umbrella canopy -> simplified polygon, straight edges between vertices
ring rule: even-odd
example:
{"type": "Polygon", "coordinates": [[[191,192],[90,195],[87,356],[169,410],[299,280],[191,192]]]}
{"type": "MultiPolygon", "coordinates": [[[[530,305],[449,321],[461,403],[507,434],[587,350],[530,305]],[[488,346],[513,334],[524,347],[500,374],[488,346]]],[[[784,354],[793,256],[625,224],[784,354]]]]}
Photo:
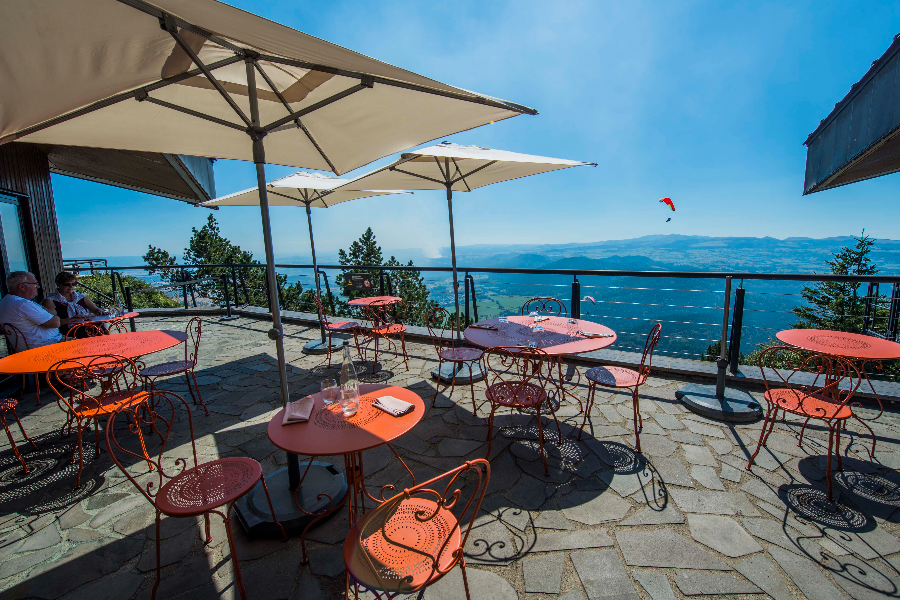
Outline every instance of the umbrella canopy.
{"type": "Polygon", "coordinates": [[[525,113],[536,114],[535,110],[447,85],[376,60],[212,0],[31,0],[0,3],[0,143],[12,141],[97,147],[255,161],[256,167],[273,326],[268,336],[276,342],[283,403],[288,401],[285,360],[263,165],[269,162],[342,173],[381,157],[434,138],[525,113]]]}
{"type": "Polygon", "coordinates": [[[437,145],[401,155],[400,159],[387,166],[355,179],[353,185],[357,187],[380,188],[399,188],[413,190],[446,190],[450,224],[451,253],[456,314],[456,330],[459,337],[459,301],[452,202],[452,191],[470,191],[490,184],[577,166],[598,166],[592,163],[524,154],[475,146],[467,146],[444,142],[437,145]]]}

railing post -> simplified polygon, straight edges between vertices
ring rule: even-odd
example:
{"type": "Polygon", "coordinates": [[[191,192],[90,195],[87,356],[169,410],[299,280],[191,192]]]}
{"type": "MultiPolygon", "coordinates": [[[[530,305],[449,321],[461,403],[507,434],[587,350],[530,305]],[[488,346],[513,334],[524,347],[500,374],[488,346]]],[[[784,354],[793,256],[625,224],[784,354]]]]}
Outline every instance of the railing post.
{"type": "Polygon", "coordinates": [[[581,298],[580,287],[580,282],[575,274],[572,285],[571,316],[574,319],[581,319],[580,302],[581,298]]]}
{"type": "Polygon", "coordinates": [[[900,284],[894,283],[892,287],[891,299],[890,302],[886,338],[894,341],[897,335],[898,314],[900,314],[900,284]]]}
{"type": "Polygon", "coordinates": [[[731,290],[732,276],[727,276],[725,280],[725,286],[722,334],[720,340],[720,355],[717,364],[718,370],[716,388],[716,397],[721,400],[724,397],[726,372],[728,364],[727,353],[728,332],[731,290]]]}
{"type": "Polygon", "coordinates": [[[469,274],[465,272],[464,279],[464,308],[465,306],[464,314],[465,320],[462,326],[468,326],[469,322],[470,315],[469,304],[469,274]]]}
{"type": "Polygon", "coordinates": [[[385,294],[384,279],[384,274],[383,270],[379,270],[379,294],[382,296],[386,295],[385,294]]]}
{"type": "Polygon", "coordinates": [[[472,303],[475,323],[479,321],[477,302],[476,290],[475,288],[474,277],[470,275],[466,275],[470,281],[470,284],[472,296],[472,303]]]}
{"type": "Polygon", "coordinates": [[[224,318],[231,319],[232,317],[231,304],[229,294],[228,283],[228,279],[227,274],[222,273],[221,278],[222,284],[223,286],[225,303],[226,307],[226,317],[224,318]]]}
{"type": "Polygon", "coordinates": [[[238,275],[240,279],[241,285],[245,295],[245,304],[249,305],[251,302],[249,293],[243,273],[243,271],[238,271],[238,275]]]}
{"type": "MultiPolygon", "coordinates": [[[[133,312],[133,305],[131,287],[129,286],[124,286],[124,293],[126,305],[127,312],[133,312]]],[[[136,332],[136,325],[135,320],[132,316],[129,320],[130,328],[131,332],[136,332]]]]}
{"type": "Polygon", "coordinates": [[[390,275],[389,271],[386,275],[388,290],[388,295],[393,297],[393,293],[392,280],[390,275]]]}
{"type": "Polygon", "coordinates": [[[734,376],[738,373],[742,327],[742,321],[745,292],[741,282],[741,286],[735,291],[735,299],[732,318],[731,339],[729,350],[729,357],[730,371],[734,376]]]}
{"type": "Polygon", "coordinates": [[[238,280],[236,269],[233,265],[231,269],[232,282],[234,294],[234,303],[236,306],[239,302],[238,280]]]}
{"type": "MultiPolygon", "coordinates": [[[[187,288],[187,284],[182,284],[184,307],[186,311],[189,307],[188,308],[187,288]]],[[[181,278],[182,282],[187,281],[186,273],[184,267],[181,270],[181,278]]]]}

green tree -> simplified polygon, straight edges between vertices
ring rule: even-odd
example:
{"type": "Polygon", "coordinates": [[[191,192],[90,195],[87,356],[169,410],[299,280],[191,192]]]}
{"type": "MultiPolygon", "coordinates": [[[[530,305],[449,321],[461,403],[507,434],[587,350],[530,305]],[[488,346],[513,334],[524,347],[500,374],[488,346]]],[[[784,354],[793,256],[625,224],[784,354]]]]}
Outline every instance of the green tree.
{"type": "MultiPolygon", "coordinates": [[[[180,281],[213,278],[196,286],[200,294],[224,305],[224,296],[220,278],[221,274],[231,275],[231,268],[210,266],[218,264],[252,264],[258,267],[243,267],[236,269],[239,280],[238,285],[241,292],[241,301],[248,301],[253,306],[268,306],[266,273],[262,263],[253,259],[252,254],[222,236],[214,216],[210,213],[206,224],[200,229],[192,228],[192,235],[183,256],[183,264],[191,265],[183,270],[167,268],[178,263],[167,251],[150,245],[143,258],[150,274],[159,274],[163,280],[173,283],[180,281]]],[[[298,282],[287,286],[287,276],[276,275],[281,307],[287,310],[301,310],[302,285],[298,282]]]]}
{"type": "MultiPolygon", "coordinates": [[[[803,287],[802,295],[808,305],[793,307],[793,313],[801,320],[793,326],[797,328],[828,329],[856,333],[863,333],[863,329],[866,301],[859,294],[860,283],[856,282],[838,282],[822,281],[811,287],[803,287]]],[[[834,259],[826,261],[832,274],[843,275],[872,275],[877,273],[878,269],[868,256],[875,241],[863,231],[859,237],[854,237],[855,244],[841,249],[832,255],[834,259]]]]}
{"type": "MultiPolygon", "coordinates": [[[[133,308],[137,309],[144,308],[168,308],[180,306],[180,303],[165,294],[161,291],[153,288],[148,282],[134,276],[122,274],[121,278],[123,286],[127,286],[131,288],[133,308]]],[[[109,297],[113,297],[113,290],[110,276],[104,273],[79,277],[79,283],[87,286],[109,297]]],[[[92,291],[82,287],[81,291],[96,301],[98,306],[109,308],[113,303],[100,298],[92,291]]],[[[125,300],[121,298],[123,305],[125,300]]]]}

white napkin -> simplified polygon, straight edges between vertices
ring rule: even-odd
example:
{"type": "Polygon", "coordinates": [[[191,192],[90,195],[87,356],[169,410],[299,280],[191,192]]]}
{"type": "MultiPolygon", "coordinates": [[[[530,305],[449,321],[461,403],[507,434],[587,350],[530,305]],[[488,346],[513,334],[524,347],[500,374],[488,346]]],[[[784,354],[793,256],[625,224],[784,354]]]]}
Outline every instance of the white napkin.
{"type": "Polygon", "coordinates": [[[282,425],[306,422],[308,421],[314,406],[314,400],[311,396],[307,396],[295,402],[288,402],[284,413],[282,425]]]}
{"type": "Polygon", "coordinates": [[[535,317],[534,318],[534,322],[540,322],[546,320],[547,320],[551,317],[545,315],[541,316],[540,315],[535,317]]]}
{"type": "Polygon", "coordinates": [[[402,416],[410,412],[414,409],[414,405],[410,403],[401,400],[392,396],[384,396],[377,399],[372,405],[395,417],[402,416]]]}
{"type": "Polygon", "coordinates": [[[497,327],[494,326],[489,324],[481,324],[475,323],[468,326],[471,328],[487,330],[497,330],[497,327]]]}
{"type": "Polygon", "coordinates": [[[591,338],[606,338],[613,337],[615,334],[610,334],[595,332],[579,331],[578,333],[583,336],[591,338]]]}

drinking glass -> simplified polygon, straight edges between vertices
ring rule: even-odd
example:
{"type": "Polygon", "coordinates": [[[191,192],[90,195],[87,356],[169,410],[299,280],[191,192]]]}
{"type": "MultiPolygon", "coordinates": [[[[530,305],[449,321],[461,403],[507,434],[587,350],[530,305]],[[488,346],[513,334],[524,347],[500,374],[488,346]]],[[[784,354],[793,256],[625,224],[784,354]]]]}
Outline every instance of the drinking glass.
{"type": "Polygon", "coordinates": [[[340,389],[337,385],[335,379],[329,378],[321,380],[321,393],[324,404],[331,404],[335,402],[339,399],[340,389]]]}
{"type": "Polygon", "coordinates": [[[359,401],[359,389],[357,385],[346,385],[342,387],[341,405],[343,413],[346,417],[353,417],[357,412],[359,401]]]}

